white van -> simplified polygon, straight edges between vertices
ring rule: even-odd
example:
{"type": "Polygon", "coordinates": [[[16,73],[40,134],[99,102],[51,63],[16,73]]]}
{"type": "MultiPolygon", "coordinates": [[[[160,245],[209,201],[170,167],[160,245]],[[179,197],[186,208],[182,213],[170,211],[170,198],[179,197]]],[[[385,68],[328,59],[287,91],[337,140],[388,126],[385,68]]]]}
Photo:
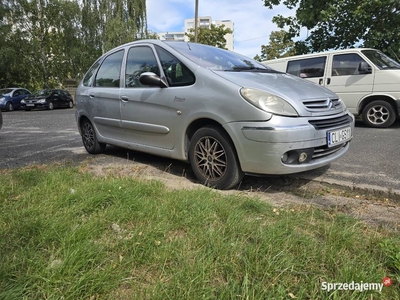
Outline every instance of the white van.
{"type": "Polygon", "coordinates": [[[390,127],[400,114],[400,63],[390,58],[378,50],[366,48],[356,48],[288,57],[279,59],[263,61],[262,63],[280,71],[284,72],[307,79],[317,84],[327,87],[338,95],[346,105],[350,112],[356,115],[361,115],[365,124],[374,127],[390,127]]]}

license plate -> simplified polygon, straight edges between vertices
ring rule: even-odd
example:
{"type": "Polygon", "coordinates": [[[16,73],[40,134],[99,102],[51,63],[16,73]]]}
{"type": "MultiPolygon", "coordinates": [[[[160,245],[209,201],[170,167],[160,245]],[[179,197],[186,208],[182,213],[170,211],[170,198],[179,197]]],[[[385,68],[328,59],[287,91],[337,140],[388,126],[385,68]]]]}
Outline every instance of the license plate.
{"type": "Polygon", "coordinates": [[[343,143],[350,140],[352,135],[351,134],[351,127],[347,127],[338,130],[332,131],[328,131],[327,136],[328,147],[332,147],[343,143]]]}
{"type": "Polygon", "coordinates": [[[33,105],[35,104],[26,104],[26,106],[31,107],[35,106],[33,105]]]}

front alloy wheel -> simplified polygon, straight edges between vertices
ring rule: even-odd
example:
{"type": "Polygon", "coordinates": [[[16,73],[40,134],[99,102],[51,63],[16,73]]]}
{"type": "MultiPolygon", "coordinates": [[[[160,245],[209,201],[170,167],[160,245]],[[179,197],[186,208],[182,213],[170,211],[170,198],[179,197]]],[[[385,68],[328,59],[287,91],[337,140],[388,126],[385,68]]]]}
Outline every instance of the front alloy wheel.
{"type": "Polygon", "coordinates": [[[8,102],[6,105],[6,111],[13,111],[14,109],[14,107],[12,102],[8,102]]]}
{"type": "Polygon", "coordinates": [[[201,183],[220,189],[228,189],[238,184],[243,177],[243,173],[240,168],[236,154],[233,146],[225,132],[218,128],[213,126],[208,126],[201,128],[194,134],[190,144],[189,157],[193,171],[201,183]]]}

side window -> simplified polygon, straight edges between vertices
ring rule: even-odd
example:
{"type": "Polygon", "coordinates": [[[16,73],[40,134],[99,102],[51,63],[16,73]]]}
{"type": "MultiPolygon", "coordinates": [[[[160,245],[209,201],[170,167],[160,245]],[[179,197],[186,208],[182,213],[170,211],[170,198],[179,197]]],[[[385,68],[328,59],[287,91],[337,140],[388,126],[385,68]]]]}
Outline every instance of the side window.
{"type": "Polygon", "coordinates": [[[100,64],[100,62],[98,61],[96,62],[95,62],[86,74],[83,80],[83,85],[86,86],[90,86],[92,85],[95,74],[95,72],[99,66],[100,64]]]}
{"type": "Polygon", "coordinates": [[[181,62],[175,57],[165,50],[157,46],[156,48],[165,75],[166,75],[168,82],[171,87],[180,86],[184,86],[191,85],[195,83],[195,77],[193,73],[181,62]]]}
{"type": "Polygon", "coordinates": [[[121,68],[124,51],[122,50],[107,56],[99,68],[95,81],[95,87],[120,87],[120,78],[121,68]]]}
{"type": "Polygon", "coordinates": [[[364,58],[363,60],[359,55],[355,53],[354,53],[349,54],[333,55],[332,76],[339,76],[358,75],[359,73],[358,69],[360,62],[364,62],[364,58]]]}
{"type": "Polygon", "coordinates": [[[287,69],[287,73],[297,76],[305,78],[322,77],[324,76],[325,65],[326,61],[326,56],[321,57],[290,61],[288,62],[287,69]]]}
{"type": "Polygon", "coordinates": [[[159,76],[160,76],[160,72],[159,67],[154,54],[150,47],[142,46],[134,47],[129,49],[126,65],[125,83],[125,87],[130,88],[141,87],[145,86],[140,83],[139,78],[142,73],[147,72],[152,72],[159,76]]]}

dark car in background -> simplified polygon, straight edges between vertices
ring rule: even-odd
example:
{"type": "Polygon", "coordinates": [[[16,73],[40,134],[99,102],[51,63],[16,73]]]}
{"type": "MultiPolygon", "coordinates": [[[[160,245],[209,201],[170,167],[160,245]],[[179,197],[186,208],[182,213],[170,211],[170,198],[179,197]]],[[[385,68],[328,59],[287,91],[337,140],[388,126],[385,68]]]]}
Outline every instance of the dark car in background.
{"type": "Polygon", "coordinates": [[[68,91],[59,89],[45,89],[37,91],[22,101],[21,100],[21,105],[22,109],[28,111],[32,109],[43,108],[51,110],[54,108],[63,108],[61,107],[70,108],[74,107],[72,95],[68,91]]]}
{"type": "Polygon", "coordinates": [[[32,94],[29,90],[22,88],[3,88],[5,89],[0,89],[0,110],[12,111],[20,108],[21,104],[21,101],[30,95],[32,94]]]}
{"type": "Polygon", "coordinates": [[[0,109],[0,130],[2,127],[3,122],[2,117],[2,113],[0,109]]]}

